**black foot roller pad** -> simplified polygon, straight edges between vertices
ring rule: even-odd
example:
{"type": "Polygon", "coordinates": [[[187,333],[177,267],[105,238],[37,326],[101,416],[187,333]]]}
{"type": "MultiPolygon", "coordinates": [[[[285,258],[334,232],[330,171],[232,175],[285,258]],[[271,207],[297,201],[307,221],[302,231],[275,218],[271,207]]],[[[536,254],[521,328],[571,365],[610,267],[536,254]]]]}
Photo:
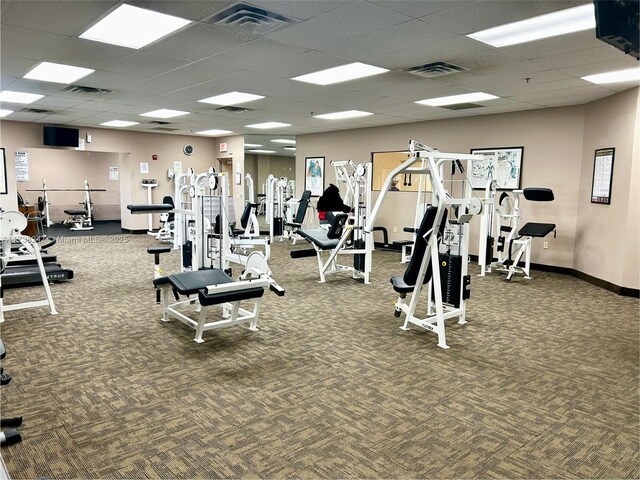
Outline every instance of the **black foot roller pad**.
{"type": "Polygon", "coordinates": [[[316,250],[314,249],[302,249],[300,250],[292,250],[290,253],[290,257],[296,259],[294,258],[299,258],[312,257],[316,256],[316,250]]]}

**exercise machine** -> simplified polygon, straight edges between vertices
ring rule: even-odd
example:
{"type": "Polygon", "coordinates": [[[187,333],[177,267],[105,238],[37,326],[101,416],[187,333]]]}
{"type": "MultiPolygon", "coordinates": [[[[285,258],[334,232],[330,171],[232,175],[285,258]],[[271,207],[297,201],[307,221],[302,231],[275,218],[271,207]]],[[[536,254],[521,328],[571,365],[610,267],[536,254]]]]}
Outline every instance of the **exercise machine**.
{"type": "Polygon", "coordinates": [[[162,321],[167,322],[173,317],[196,330],[194,342],[203,343],[203,332],[210,330],[223,328],[249,322],[249,330],[256,331],[260,310],[261,300],[266,288],[282,297],[286,291],[276,283],[268,266],[266,258],[259,252],[252,252],[247,259],[244,271],[237,281],[222,269],[207,269],[180,273],[154,279],[154,286],[162,292],[163,312],[162,321]],[[221,309],[221,318],[213,321],[207,321],[208,307],[216,306],[221,309]],[[183,308],[193,306],[197,316],[196,320],[184,313],[183,308]],[[253,301],[253,306],[250,310],[240,306],[240,301],[253,301]],[[170,295],[182,295],[188,298],[170,303],[170,295]]]}
{"type": "Polygon", "coordinates": [[[548,188],[526,188],[522,190],[514,190],[510,193],[503,191],[497,197],[497,185],[495,181],[489,180],[486,185],[484,202],[485,206],[481,220],[479,240],[478,261],[481,270],[479,276],[495,271],[506,274],[506,280],[511,280],[515,274],[523,274],[525,279],[531,279],[530,270],[532,242],[534,238],[543,238],[553,232],[555,237],[556,225],[551,223],[528,222],[522,228],[518,226],[521,215],[521,197],[529,201],[544,202],[554,201],[553,191],[548,188]],[[498,259],[494,262],[494,248],[498,259]]]}
{"type": "Polygon", "coordinates": [[[287,190],[288,181],[285,177],[278,178],[270,174],[267,178],[265,185],[266,186],[265,209],[265,221],[269,226],[269,239],[273,242],[276,237],[282,237],[284,233],[286,192],[287,190]]]}
{"type": "MultiPolygon", "coordinates": [[[[5,446],[21,442],[22,438],[20,433],[15,429],[21,426],[23,420],[21,416],[17,417],[5,418],[0,418],[0,428],[7,429],[0,431],[0,445],[5,446]]],[[[3,386],[8,385],[11,381],[11,376],[3,371],[5,370],[0,366],[0,385],[3,386]]],[[[6,351],[4,343],[0,338],[0,359],[4,359],[6,355],[6,351]]],[[[9,478],[8,475],[3,478],[9,478]]]]}
{"type": "MultiPolygon", "coordinates": [[[[405,319],[401,329],[408,330],[413,325],[437,334],[439,347],[447,349],[445,320],[458,319],[459,324],[466,323],[466,302],[470,297],[470,278],[468,268],[469,220],[482,211],[482,203],[474,194],[467,174],[469,161],[479,160],[483,157],[475,155],[440,152],[428,146],[412,140],[408,143],[410,155],[407,160],[390,172],[384,183],[380,195],[370,215],[370,225],[375,221],[391,185],[393,178],[399,175],[423,175],[428,177],[432,191],[431,205],[426,209],[416,232],[416,242],[404,275],[391,277],[390,281],[398,297],[395,303],[394,316],[399,317],[404,314],[405,319]],[[418,317],[417,310],[422,290],[427,287],[427,311],[425,317],[418,317]],[[449,184],[449,191],[445,187],[445,182],[449,184]],[[454,197],[456,188],[460,192],[454,197]]],[[[370,233],[372,228],[365,230],[370,233]]]]}
{"type": "Polygon", "coordinates": [[[30,237],[19,234],[26,226],[27,221],[25,216],[19,212],[11,211],[0,212],[0,239],[1,243],[0,258],[0,270],[5,271],[7,267],[18,255],[12,251],[12,243],[19,243],[26,253],[20,255],[23,259],[27,258],[36,260],[40,281],[44,288],[46,296],[46,300],[38,300],[12,304],[5,304],[2,293],[2,282],[6,280],[5,274],[0,275],[0,323],[4,322],[4,313],[9,311],[46,306],[49,307],[51,315],[57,315],[57,313],[50,289],[46,271],[42,259],[40,249],[37,243],[30,237]]]}
{"type": "Polygon", "coordinates": [[[336,213],[329,215],[330,221],[328,230],[322,226],[314,229],[298,229],[296,233],[309,242],[313,246],[312,250],[295,250],[291,252],[291,258],[298,258],[317,255],[320,283],[325,283],[327,274],[342,272],[349,272],[354,279],[362,280],[366,284],[370,284],[370,275],[372,267],[373,237],[369,228],[369,234],[365,233],[369,225],[368,213],[371,204],[372,170],[372,164],[368,163],[356,165],[351,161],[332,162],[336,171],[336,180],[344,189],[344,203],[352,208],[350,214],[336,213]],[[352,257],[352,265],[344,265],[337,262],[339,255],[348,255],[352,257]],[[326,261],[323,256],[324,252],[329,252],[326,261]]]}
{"type": "Polygon", "coordinates": [[[91,192],[105,192],[107,189],[100,189],[90,188],[88,180],[84,180],[84,188],[80,189],[51,189],[47,187],[45,178],[42,182],[42,189],[27,189],[26,191],[42,192],[42,196],[39,200],[39,206],[43,203],[43,208],[46,219],[46,226],[49,227],[54,224],[50,214],[50,209],[49,192],[84,192],[84,200],[80,204],[82,209],[68,209],[63,211],[71,218],[60,222],[71,227],[71,230],[93,230],[92,221],[93,223],[93,204],[91,198],[91,192]]]}
{"type": "Polygon", "coordinates": [[[546,236],[553,231],[555,236],[555,224],[529,222],[522,227],[518,228],[521,212],[520,206],[521,196],[530,201],[550,201],[554,199],[553,191],[547,188],[527,188],[510,192],[503,192],[497,197],[495,182],[489,180],[485,192],[485,208],[483,213],[479,241],[478,263],[481,269],[480,276],[484,276],[488,272],[494,270],[507,274],[507,280],[511,279],[515,273],[522,274],[530,280],[530,267],[531,245],[533,238],[546,236]],[[494,248],[498,259],[493,262],[494,248]],[[524,266],[518,265],[524,256],[524,266]]]}
{"type": "Polygon", "coordinates": [[[311,190],[305,190],[300,199],[290,199],[285,203],[286,208],[285,209],[286,219],[284,227],[284,236],[291,240],[292,244],[295,244],[297,240],[303,238],[296,232],[305,225],[307,211],[310,203],[311,195],[311,190]]]}

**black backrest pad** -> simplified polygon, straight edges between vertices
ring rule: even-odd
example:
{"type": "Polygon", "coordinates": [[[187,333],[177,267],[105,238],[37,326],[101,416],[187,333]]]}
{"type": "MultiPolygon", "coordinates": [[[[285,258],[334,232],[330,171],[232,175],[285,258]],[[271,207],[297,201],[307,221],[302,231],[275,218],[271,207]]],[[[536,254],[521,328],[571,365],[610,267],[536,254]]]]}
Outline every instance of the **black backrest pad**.
{"type": "Polygon", "coordinates": [[[341,213],[335,215],[328,232],[327,233],[327,238],[332,239],[340,238],[342,235],[342,231],[345,224],[348,218],[348,214],[341,213]]]}
{"type": "Polygon", "coordinates": [[[301,201],[302,200],[310,201],[311,197],[311,193],[313,193],[309,190],[305,190],[302,195],[301,197],[301,201]]]}
{"type": "MultiPolygon", "coordinates": [[[[419,228],[417,232],[417,235],[411,258],[405,271],[403,278],[404,282],[408,285],[415,285],[420,269],[423,258],[426,252],[427,244],[427,240],[424,238],[426,233],[434,227],[434,222],[436,218],[437,207],[431,206],[426,210],[419,228]]],[[[446,221],[447,213],[446,208],[439,228],[439,239],[442,235],[446,221]]],[[[429,264],[423,283],[427,283],[431,279],[432,269],[432,265],[429,264]]]]}
{"type": "Polygon", "coordinates": [[[301,224],[304,220],[309,202],[309,200],[302,198],[299,202],[297,212],[296,210],[296,215],[292,222],[296,223],[301,224]]]}
{"type": "Polygon", "coordinates": [[[246,204],[241,217],[241,225],[244,230],[246,228],[250,218],[252,207],[253,209],[253,204],[249,202],[246,204]]]}
{"type": "Polygon", "coordinates": [[[526,199],[530,201],[554,201],[554,195],[552,190],[548,188],[526,188],[523,190],[523,194],[526,199]]]}

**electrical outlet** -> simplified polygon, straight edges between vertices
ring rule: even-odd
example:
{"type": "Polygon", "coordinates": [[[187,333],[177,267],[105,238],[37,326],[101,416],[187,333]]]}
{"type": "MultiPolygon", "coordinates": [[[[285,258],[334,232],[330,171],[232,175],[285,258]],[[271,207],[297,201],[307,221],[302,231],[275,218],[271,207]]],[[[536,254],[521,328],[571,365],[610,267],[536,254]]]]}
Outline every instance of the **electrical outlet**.
{"type": "Polygon", "coordinates": [[[393,229],[394,233],[397,233],[397,226],[394,226],[393,229]]]}
{"type": "Polygon", "coordinates": [[[548,249],[549,247],[549,243],[548,241],[544,241],[543,244],[543,249],[548,249]]]}

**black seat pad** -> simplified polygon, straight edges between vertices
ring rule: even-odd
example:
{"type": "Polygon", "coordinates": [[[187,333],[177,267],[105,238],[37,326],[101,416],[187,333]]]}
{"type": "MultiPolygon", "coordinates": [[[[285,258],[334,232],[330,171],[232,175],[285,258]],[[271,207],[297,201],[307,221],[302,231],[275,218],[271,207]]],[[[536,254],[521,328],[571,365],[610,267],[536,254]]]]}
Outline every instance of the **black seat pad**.
{"type": "Polygon", "coordinates": [[[161,277],[153,280],[154,287],[169,283],[177,291],[183,295],[189,295],[194,294],[210,285],[230,283],[234,280],[222,270],[218,269],[208,269],[191,272],[184,272],[170,275],[165,277],[161,277]]]}
{"type": "Polygon", "coordinates": [[[540,237],[544,237],[554,230],[557,226],[555,224],[543,223],[528,222],[518,231],[519,235],[523,236],[540,237]]]}
{"type": "Polygon", "coordinates": [[[175,206],[168,204],[137,204],[135,205],[127,205],[127,209],[133,213],[146,212],[165,212],[173,210],[175,206]]]}
{"type": "Polygon", "coordinates": [[[72,216],[87,216],[88,214],[89,213],[85,210],[64,210],[64,214],[65,213],[72,216]]]}
{"type": "Polygon", "coordinates": [[[147,249],[147,253],[152,254],[157,254],[166,253],[170,252],[173,248],[166,246],[149,246],[147,249]]]}
{"type": "Polygon", "coordinates": [[[394,290],[398,293],[410,293],[414,290],[415,286],[413,285],[407,285],[404,281],[402,276],[397,275],[390,278],[390,282],[393,286],[394,290]]]}
{"type": "Polygon", "coordinates": [[[328,238],[327,234],[327,230],[322,228],[318,228],[314,229],[308,229],[298,230],[297,233],[304,238],[322,250],[328,250],[333,249],[337,246],[339,242],[339,238],[333,239],[328,238]]]}
{"type": "Polygon", "coordinates": [[[206,306],[218,304],[262,297],[264,293],[264,288],[260,287],[254,287],[256,288],[245,289],[237,291],[230,291],[211,294],[207,294],[206,289],[201,289],[198,294],[200,304],[206,306]]]}

